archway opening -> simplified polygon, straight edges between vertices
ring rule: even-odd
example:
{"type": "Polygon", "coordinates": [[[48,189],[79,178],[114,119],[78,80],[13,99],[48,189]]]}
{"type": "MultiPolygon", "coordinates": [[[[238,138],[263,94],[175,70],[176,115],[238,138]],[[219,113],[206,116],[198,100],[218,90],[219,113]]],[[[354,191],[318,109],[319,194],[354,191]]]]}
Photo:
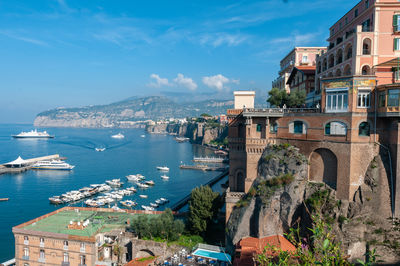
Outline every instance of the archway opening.
{"type": "Polygon", "coordinates": [[[337,157],[333,152],[328,149],[322,148],[316,150],[312,153],[310,158],[309,179],[310,181],[314,181],[324,183],[331,187],[331,188],[336,189],[337,187],[337,157]]]}
{"type": "Polygon", "coordinates": [[[366,65],[362,67],[362,72],[361,70],[362,74],[363,75],[371,75],[371,68],[367,65],[366,65]]]}
{"type": "Polygon", "coordinates": [[[239,171],[236,176],[236,184],[237,192],[244,192],[245,188],[245,181],[244,174],[240,171],[239,171]]]}
{"type": "Polygon", "coordinates": [[[371,53],[371,39],[367,38],[363,40],[363,55],[370,55],[371,53]]]}
{"type": "Polygon", "coordinates": [[[139,251],[136,254],[136,258],[143,258],[152,256],[156,256],[155,255],[151,250],[145,249],[143,249],[139,251]]]}

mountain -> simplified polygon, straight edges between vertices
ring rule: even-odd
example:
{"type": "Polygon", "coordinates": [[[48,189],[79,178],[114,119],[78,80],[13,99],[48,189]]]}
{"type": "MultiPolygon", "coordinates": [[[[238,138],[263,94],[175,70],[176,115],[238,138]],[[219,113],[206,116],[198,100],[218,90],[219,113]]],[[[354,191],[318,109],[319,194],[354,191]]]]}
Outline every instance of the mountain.
{"type": "Polygon", "coordinates": [[[98,105],[75,108],[58,108],[42,112],[37,115],[34,122],[34,126],[51,127],[123,127],[135,125],[138,121],[167,119],[172,117],[175,118],[196,117],[203,113],[207,113],[213,115],[225,114],[226,110],[233,107],[233,101],[221,100],[209,100],[205,101],[180,103],[163,96],[151,96],[140,98],[132,97],[124,100],[106,105],[98,105]]]}

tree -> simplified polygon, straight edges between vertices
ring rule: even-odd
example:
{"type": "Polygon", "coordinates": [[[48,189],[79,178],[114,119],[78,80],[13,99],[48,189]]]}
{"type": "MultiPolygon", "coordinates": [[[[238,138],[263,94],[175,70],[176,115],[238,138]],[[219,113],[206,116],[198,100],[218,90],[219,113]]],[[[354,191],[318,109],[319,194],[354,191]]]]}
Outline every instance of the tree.
{"type": "Polygon", "coordinates": [[[287,102],[288,107],[300,107],[304,106],[306,98],[306,94],[304,90],[300,90],[302,91],[297,91],[291,92],[288,98],[288,104],[287,102]]]}
{"type": "Polygon", "coordinates": [[[206,117],[212,117],[210,114],[206,113],[202,113],[200,116],[205,118],[206,117]]]}
{"type": "Polygon", "coordinates": [[[216,214],[219,210],[219,192],[213,192],[209,186],[202,186],[193,189],[191,193],[189,204],[189,210],[188,223],[190,231],[196,234],[203,234],[206,232],[208,224],[211,220],[216,214]]]}
{"type": "Polygon", "coordinates": [[[288,100],[288,95],[286,92],[286,90],[281,90],[277,88],[273,88],[268,92],[269,96],[267,100],[267,102],[269,102],[271,106],[276,107],[283,107],[284,104],[287,104],[288,100]]]}

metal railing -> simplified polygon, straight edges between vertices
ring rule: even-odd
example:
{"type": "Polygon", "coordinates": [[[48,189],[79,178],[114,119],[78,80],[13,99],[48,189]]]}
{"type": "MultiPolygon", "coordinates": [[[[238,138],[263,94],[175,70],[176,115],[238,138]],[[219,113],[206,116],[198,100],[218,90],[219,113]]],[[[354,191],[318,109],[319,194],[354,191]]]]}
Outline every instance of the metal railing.
{"type": "Polygon", "coordinates": [[[317,113],[321,112],[320,108],[245,108],[243,112],[246,113],[263,113],[274,114],[293,113],[317,113]]]}

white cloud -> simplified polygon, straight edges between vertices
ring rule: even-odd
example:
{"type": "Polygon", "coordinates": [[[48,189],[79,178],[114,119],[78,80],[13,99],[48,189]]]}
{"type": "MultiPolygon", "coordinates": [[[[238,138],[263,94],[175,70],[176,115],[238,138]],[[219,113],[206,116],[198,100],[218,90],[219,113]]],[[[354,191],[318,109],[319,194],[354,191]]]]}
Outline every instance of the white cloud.
{"type": "Polygon", "coordinates": [[[163,86],[169,86],[170,84],[167,78],[161,78],[158,74],[154,74],[154,73],[150,75],[150,78],[154,80],[154,82],[149,83],[148,86],[153,87],[159,88],[163,86]]]}
{"type": "Polygon", "coordinates": [[[185,78],[183,74],[179,73],[178,73],[177,77],[174,80],[174,82],[186,88],[187,88],[192,91],[196,90],[198,86],[191,78],[186,77],[185,78]]]}
{"type": "Polygon", "coordinates": [[[211,88],[213,88],[219,91],[222,91],[225,87],[226,89],[226,84],[230,83],[239,84],[240,81],[235,79],[230,79],[220,74],[212,76],[205,77],[204,76],[202,80],[205,85],[211,88]]]}
{"type": "Polygon", "coordinates": [[[201,36],[200,40],[200,44],[204,45],[209,44],[207,45],[211,45],[214,47],[218,47],[222,45],[233,46],[237,46],[242,43],[248,39],[248,35],[238,34],[234,34],[222,33],[208,34],[208,33],[201,36]]]}

